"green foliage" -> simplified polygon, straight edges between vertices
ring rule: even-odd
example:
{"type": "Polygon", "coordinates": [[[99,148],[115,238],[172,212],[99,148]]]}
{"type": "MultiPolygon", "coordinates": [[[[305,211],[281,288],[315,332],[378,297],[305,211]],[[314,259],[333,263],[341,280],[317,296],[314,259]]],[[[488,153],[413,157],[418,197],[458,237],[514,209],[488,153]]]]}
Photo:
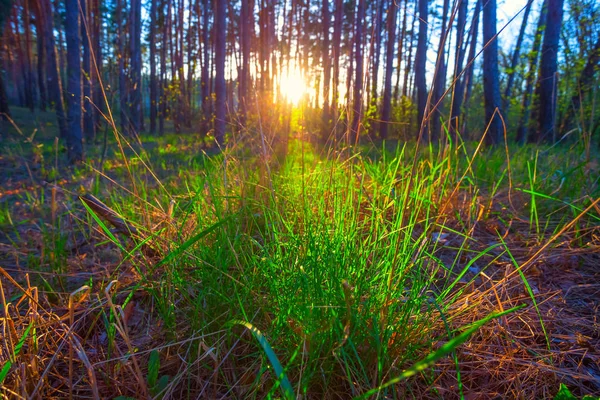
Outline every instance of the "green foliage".
{"type": "MultiPolygon", "coordinates": [[[[579,398],[575,396],[571,393],[571,392],[567,387],[567,386],[562,383],[561,382],[559,390],[555,396],[554,395],[553,400],[576,400],[579,398]]],[[[580,398],[583,400],[596,400],[600,399],[599,397],[595,397],[587,395],[580,398]]]]}

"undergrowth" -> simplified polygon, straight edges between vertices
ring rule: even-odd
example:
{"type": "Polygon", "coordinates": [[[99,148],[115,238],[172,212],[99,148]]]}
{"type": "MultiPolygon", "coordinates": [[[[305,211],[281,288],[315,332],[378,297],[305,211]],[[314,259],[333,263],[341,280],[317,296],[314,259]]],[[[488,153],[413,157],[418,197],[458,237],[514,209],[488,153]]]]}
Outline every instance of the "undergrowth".
{"type": "MultiPolygon", "coordinates": [[[[585,269],[598,261],[600,200],[598,165],[580,160],[580,151],[541,148],[485,149],[474,143],[442,149],[390,143],[367,147],[358,152],[322,150],[300,139],[290,142],[286,158],[277,160],[254,156],[245,148],[236,146],[209,157],[189,139],[171,136],[154,140],[147,150],[132,145],[124,161],[114,154],[73,171],[63,184],[47,171],[62,168],[48,155],[36,159],[40,166],[21,187],[1,198],[3,338],[1,383],[4,396],[19,398],[81,397],[104,398],[352,398],[456,398],[481,393],[530,398],[553,397],[563,381],[578,395],[598,393],[597,370],[585,355],[567,357],[558,312],[551,300],[558,295],[540,280],[547,268],[585,269]],[[131,229],[117,232],[111,222],[78,198],[86,192],[101,198],[131,229]]],[[[595,347],[599,337],[597,326],[577,331],[577,345],[595,347]]]]}

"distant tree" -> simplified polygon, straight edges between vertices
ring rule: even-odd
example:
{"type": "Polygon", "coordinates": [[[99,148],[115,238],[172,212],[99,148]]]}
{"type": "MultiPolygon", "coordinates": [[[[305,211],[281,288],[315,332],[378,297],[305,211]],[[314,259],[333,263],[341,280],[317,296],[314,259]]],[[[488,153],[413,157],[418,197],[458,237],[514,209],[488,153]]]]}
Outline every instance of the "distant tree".
{"type": "MultiPolygon", "coordinates": [[[[6,117],[10,117],[11,113],[9,108],[8,101],[4,79],[3,75],[0,70],[0,119],[6,119],[6,117]]],[[[9,14],[12,7],[12,0],[0,0],[0,32],[4,31],[5,22],[9,14]]],[[[2,55],[4,54],[0,50],[0,65],[4,64],[2,55]]]]}
{"type": "Polygon", "coordinates": [[[440,135],[440,130],[443,105],[443,98],[446,87],[447,68],[446,61],[446,51],[447,37],[449,30],[447,29],[449,8],[450,4],[449,0],[444,0],[443,6],[440,37],[439,41],[433,87],[432,88],[432,100],[430,117],[431,121],[430,138],[431,142],[438,142],[440,135]]]}
{"type": "Polygon", "coordinates": [[[465,73],[463,78],[464,94],[462,101],[452,106],[460,113],[462,113],[462,122],[459,124],[461,133],[465,138],[469,132],[466,131],[467,123],[468,106],[471,98],[474,78],[475,62],[479,28],[479,24],[482,5],[482,0],[477,0],[475,7],[470,30],[470,40],[469,53],[467,57],[467,64],[465,73]]]}
{"type": "Polygon", "coordinates": [[[120,124],[122,133],[126,133],[128,131],[127,94],[127,82],[125,66],[125,34],[123,28],[123,23],[125,7],[122,0],[116,0],[116,11],[117,13],[116,18],[117,30],[118,52],[117,56],[118,60],[118,66],[119,98],[120,120],[120,124]]]}
{"type": "Polygon", "coordinates": [[[516,141],[519,144],[525,144],[528,136],[529,124],[531,112],[531,104],[535,82],[537,67],[539,59],[539,52],[545,25],[548,1],[549,0],[544,0],[541,9],[536,28],[533,44],[528,56],[528,69],[525,76],[526,86],[523,95],[519,124],[517,132],[516,141]]]}
{"type": "Polygon", "coordinates": [[[355,75],[353,99],[354,104],[353,109],[353,117],[350,132],[349,143],[353,144],[358,142],[359,135],[359,129],[362,116],[362,111],[364,99],[362,98],[363,92],[363,47],[362,43],[363,31],[363,26],[365,14],[365,0],[358,0],[358,9],[355,24],[356,29],[354,41],[355,47],[355,75]]]}
{"type": "Polygon", "coordinates": [[[528,25],[528,19],[533,4],[533,0],[529,0],[525,7],[523,18],[515,46],[511,58],[509,69],[507,72],[507,81],[504,93],[503,102],[503,110],[507,115],[510,106],[513,86],[515,80],[516,72],[520,59],[520,54],[522,45],[525,35],[526,29],[528,25]]]}
{"type": "Polygon", "coordinates": [[[130,124],[132,129],[136,132],[141,131],[143,122],[142,121],[143,116],[142,111],[142,78],[141,74],[142,68],[141,43],[141,0],[132,0],[130,12],[130,54],[131,58],[130,73],[129,104],[130,124]]]}
{"type": "Polygon", "coordinates": [[[393,70],[394,50],[396,40],[395,36],[396,30],[396,25],[397,7],[393,1],[389,3],[387,15],[387,40],[385,64],[385,74],[383,100],[380,127],[380,136],[382,139],[386,139],[388,134],[388,126],[391,120],[392,81],[393,70]]]}
{"type": "Polygon", "coordinates": [[[67,100],[68,106],[67,110],[68,130],[66,138],[68,158],[70,165],[83,161],[82,124],[82,91],[81,68],[80,17],[80,7],[79,0],[66,0],[65,32],[67,40],[67,100]]]}
{"type": "Polygon", "coordinates": [[[157,4],[158,0],[150,0],[150,15],[149,38],[149,45],[150,83],[150,133],[155,135],[156,131],[157,108],[158,100],[158,84],[156,68],[156,47],[157,25],[157,4]]]}
{"type": "Polygon", "coordinates": [[[48,100],[46,85],[46,59],[44,39],[44,29],[40,2],[32,1],[33,9],[33,13],[35,16],[37,61],[37,80],[39,95],[39,107],[41,111],[46,111],[48,100]]]}
{"type": "Polygon", "coordinates": [[[467,45],[465,38],[465,29],[467,17],[468,4],[468,0],[459,0],[456,30],[455,64],[453,78],[454,85],[453,89],[450,124],[450,132],[454,140],[457,138],[459,117],[461,113],[462,103],[464,97],[465,75],[463,70],[463,66],[467,45]]]}
{"type": "Polygon", "coordinates": [[[67,139],[68,131],[65,112],[61,77],[59,72],[58,57],[55,44],[54,35],[54,20],[52,6],[49,0],[40,0],[41,6],[39,10],[44,23],[44,33],[47,62],[47,74],[46,74],[49,97],[52,101],[56,112],[58,125],[61,138],[67,139]]]}
{"type": "Polygon", "coordinates": [[[417,48],[415,58],[415,80],[417,107],[417,123],[420,125],[419,136],[421,139],[423,135],[427,130],[427,122],[425,118],[428,96],[427,91],[426,74],[428,22],[428,0],[418,0],[418,16],[419,26],[417,42],[417,48]]]}
{"type": "Polygon", "coordinates": [[[541,54],[540,69],[536,93],[539,99],[538,127],[529,138],[529,142],[554,142],[556,139],[556,117],[558,82],[558,59],[559,41],[562,24],[563,14],[563,0],[548,0],[548,10],[546,18],[546,24],[541,54]]]}
{"type": "Polygon", "coordinates": [[[80,0],[81,10],[81,38],[83,50],[82,58],[83,80],[83,98],[84,110],[83,125],[85,136],[90,140],[95,137],[95,130],[96,126],[92,101],[93,101],[92,86],[92,78],[93,74],[91,66],[92,56],[92,47],[93,43],[92,32],[89,28],[92,27],[92,20],[90,17],[91,10],[87,0],[80,0]]]}
{"type": "Polygon", "coordinates": [[[323,37],[321,53],[324,71],[323,84],[323,112],[322,116],[323,122],[323,128],[322,137],[325,138],[329,129],[328,122],[330,117],[329,108],[330,87],[331,77],[331,65],[330,42],[329,38],[330,34],[330,19],[329,0],[322,0],[322,23],[323,37]]]}
{"type": "Polygon", "coordinates": [[[216,36],[215,45],[215,87],[216,103],[214,128],[216,141],[220,145],[224,144],[226,125],[226,93],[225,70],[226,44],[226,33],[227,29],[226,22],[226,2],[222,1],[217,1],[215,15],[215,32],[216,36]]]}
{"type": "Polygon", "coordinates": [[[498,43],[496,35],[496,29],[497,19],[496,14],[497,10],[496,5],[496,0],[488,0],[484,2],[483,11],[483,42],[485,47],[483,57],[483,74],[484,96],[486,122],[489,123],[486,138],[487,143],[494,145],[501,143],[503,139],[503,128],[500,116],[494,113],[500,112],[501,104],[498,61],[498,43]]]}
{"type": "Polygon", "coordinates": [[[595,74],[600,68],[600,34],[597,40],[589,55],[585,65],[580,74],[577,80],[577,84],[575,92],[572,96],[567,110],[565,114],[563,123],[561,125],[561,131],[565,132],[573,126],[575,125],[574,120],[578,115],[581,108],[582,99],[594,89],[595,74]]]}
{"type": "Polygon", "coordinates": [[[332,105],[332,119],[337,119],[337,113],[339,105],[339,95],[340,73],[341,47],[341,40],[343,13],[343,0],[336,0],[335,4],[334,23],[334,27],[332,43],[333,74],[332,79],[333,90],[331,103],[332,105]]]}
{"type": "Polygon", "coordinates": [[[250,75],[251,30],[250,27],[253,22],[251,6],[252,5],[250,0],[241,0],[241,9],[240,26],[241,34],[240,43],[242,59],[239,79],[240,85],[239,90],[240,108],[242,119],[242,123],[245,123],[247,114],[250,91],[249,85],[250,75]]]}

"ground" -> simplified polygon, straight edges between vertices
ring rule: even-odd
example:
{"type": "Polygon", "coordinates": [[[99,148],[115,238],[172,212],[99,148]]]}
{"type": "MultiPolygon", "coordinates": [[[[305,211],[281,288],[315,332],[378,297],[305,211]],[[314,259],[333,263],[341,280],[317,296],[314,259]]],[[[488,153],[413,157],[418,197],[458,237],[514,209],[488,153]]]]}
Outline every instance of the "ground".
{"type": "Polygon", "coordinates": [[[483,149],[472,143],[450,150],[366,142],[357,155],[322,148],[296,135],[283,155],[265,159],[258,143],[237,143],[218,155],[193,133],[121,138],[121,148],[109,128],[106,152],[103,147],[103,132],[87,141],[87,164],[71,168],[64,164],[65,154],[55,132],[53,114],[13,110],[19,132],[7,122],[2,122],[0,165],[0,268],[4,310],[3,391],[4,396],[79,397],[247,398],[273,396],[312,398],[350,398],[378,388],[379,398],[554,398],[562,382],[575,396],[600,395],[600,204],[598,162],[584,159],[578,143],[552,148],[483,149]],[[524,307],[486,322],[462,343],[457,338],[476,322],[515,307],[524,307]],[[434,361],[413,376],[385,386],[430,355],[434,361]],[[92,194],[114,212],[107,215],[80,199],[92,194]],[[126,223],[119,231],[113,216],[126,223]]]}

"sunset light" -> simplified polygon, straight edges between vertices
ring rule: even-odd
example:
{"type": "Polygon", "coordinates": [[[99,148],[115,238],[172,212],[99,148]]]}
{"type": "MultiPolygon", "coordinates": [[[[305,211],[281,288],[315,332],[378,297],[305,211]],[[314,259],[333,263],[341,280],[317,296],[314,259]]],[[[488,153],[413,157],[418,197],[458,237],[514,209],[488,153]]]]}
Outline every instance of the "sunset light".
{"type": "Polygon", "coordinates": [[[295,68],[283,74],[279,82],[279,91],[282,97],[294,105],[298,105],[308,92],[308,88],[305,80],[298,68],[295,68]]]}

